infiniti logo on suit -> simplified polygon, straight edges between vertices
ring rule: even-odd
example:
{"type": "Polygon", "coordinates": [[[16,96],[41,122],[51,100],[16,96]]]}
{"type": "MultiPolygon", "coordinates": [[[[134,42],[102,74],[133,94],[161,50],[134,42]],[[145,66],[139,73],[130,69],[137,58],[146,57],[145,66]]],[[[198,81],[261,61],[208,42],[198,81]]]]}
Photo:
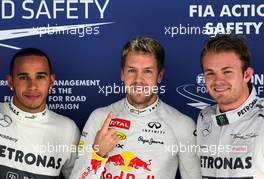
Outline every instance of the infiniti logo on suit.
{"type": "Polygon", "coordinates": [[[149,122],[148,125],[152,130],[154,128],[157,129],[161,128],[161,124],[158,122],[149,122]]]}
{"type": "Polygon", "coordinates": [[[147,133],[160,134],[165,134],[165,131],[160,128],[162,128],[162,124],[159,122],[150,122],[149,121],[148,126],[147,128],[143,128],[142,131],[143,132],[147,133]]]}

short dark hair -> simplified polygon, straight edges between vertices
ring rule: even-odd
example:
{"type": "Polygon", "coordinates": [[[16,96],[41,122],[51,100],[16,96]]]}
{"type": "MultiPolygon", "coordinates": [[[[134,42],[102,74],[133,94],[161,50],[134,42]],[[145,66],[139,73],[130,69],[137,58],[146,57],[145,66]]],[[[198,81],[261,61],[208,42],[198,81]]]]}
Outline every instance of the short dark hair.
{"type": "Polygon", "coordinates": [[[15,54],[12,58],[10,63],[9,72],[11,76],[14,68],[15,62],[18,57],[28,56],[32,56],[31,55],[44,57],[46,58],[49,66],[50,72],[51,74],[52,72],[52,66],[49,58],[47,54],[41,50],[36,48],[26,48],[21,50],[16,53],[15,54]]]}
{"type": "Polygon", "coordinates": [[[160,43],[156,40],[152,38],[148,37],[137,37],[127,42],[123,47],[121,61],[121,67],[123,70],[126,62],[126,58],[129,52],[144,53],[146,53],[153,54],[155,58],[157,61],[157,65],[159,72],[164,68],[165,58],[165,53],[164,49],[160,43]]]}
{"type": "Polygon", "coordinates": [[[224,35],[217,35],[217,36],[206,41],[202,50],[200,57],[200,63],[203,71],[203,59],[206,54],[211,52],[215,53],[226,52],[233,52],[238,55],[238,56],[242,63],[242,71],[248,70],[247,69],[249,66],[250,68],[251,55],[245,39],[244,38],[240,36],[224,35]]]}

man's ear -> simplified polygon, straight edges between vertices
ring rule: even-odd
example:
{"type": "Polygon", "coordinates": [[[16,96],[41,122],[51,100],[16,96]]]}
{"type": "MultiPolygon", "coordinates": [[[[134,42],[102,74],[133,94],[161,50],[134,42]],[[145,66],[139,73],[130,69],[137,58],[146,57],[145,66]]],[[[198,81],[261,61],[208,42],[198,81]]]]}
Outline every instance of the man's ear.
{"type": "Polygon", "coordinates": [[[164,67],[163,69],[161,69],[158,75],[158,79],[157,81],[159,84],[162,80],[164,76],[165,71],[164,67]]]}
{"type": "Polygon", "coordinates": [[[244,75],[244,79],[246,82],[250,81],[252,76],[253,76],[254,72],[254,69],[251,67],[249,67],[245,70],[244,75]]]}
{"type": "Polygon", "coordinates": [[[123,68],[120,73],[121,82],[122,81],[124,81],[124,73],[123,68]]]}
{"type": "Polygon", "coordinates": [[[9,73],[7,76],[6,74],[6,79],[8,83],[8,85],[11,91],[13,91],[13,78],[9,73]]]}
{"type": "Polygon", "coordinates": [[[56,80],[56,76],[53,72],[51,75],[50,73],[50,88],[52,88],[54,84],[55,78],[56,80]]]}

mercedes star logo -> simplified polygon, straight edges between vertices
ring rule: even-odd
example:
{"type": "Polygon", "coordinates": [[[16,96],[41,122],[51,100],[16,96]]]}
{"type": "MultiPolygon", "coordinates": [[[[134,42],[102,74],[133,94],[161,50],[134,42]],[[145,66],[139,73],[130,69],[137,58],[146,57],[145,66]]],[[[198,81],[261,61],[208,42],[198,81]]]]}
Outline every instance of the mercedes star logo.
{"type": "Polygon", "coordinates": [[[7,127],[11,125],[12,121],[13,120],[9,117],[10,116],[4,115],[0,113],[0,126],[5,127],[7,127]]]}

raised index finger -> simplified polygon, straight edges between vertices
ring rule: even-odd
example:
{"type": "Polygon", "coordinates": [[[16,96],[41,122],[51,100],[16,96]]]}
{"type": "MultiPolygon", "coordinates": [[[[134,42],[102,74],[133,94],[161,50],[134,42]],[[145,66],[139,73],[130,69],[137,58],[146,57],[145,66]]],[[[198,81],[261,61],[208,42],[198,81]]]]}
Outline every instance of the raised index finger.
{"type": "Polygon", "coordinates": [[[107,132],[112,118],[113,117],[113,113],[111,112],[110,112],[104,122],[103,127],[102,125],[102,130],[103,132],[107,132]]]}

